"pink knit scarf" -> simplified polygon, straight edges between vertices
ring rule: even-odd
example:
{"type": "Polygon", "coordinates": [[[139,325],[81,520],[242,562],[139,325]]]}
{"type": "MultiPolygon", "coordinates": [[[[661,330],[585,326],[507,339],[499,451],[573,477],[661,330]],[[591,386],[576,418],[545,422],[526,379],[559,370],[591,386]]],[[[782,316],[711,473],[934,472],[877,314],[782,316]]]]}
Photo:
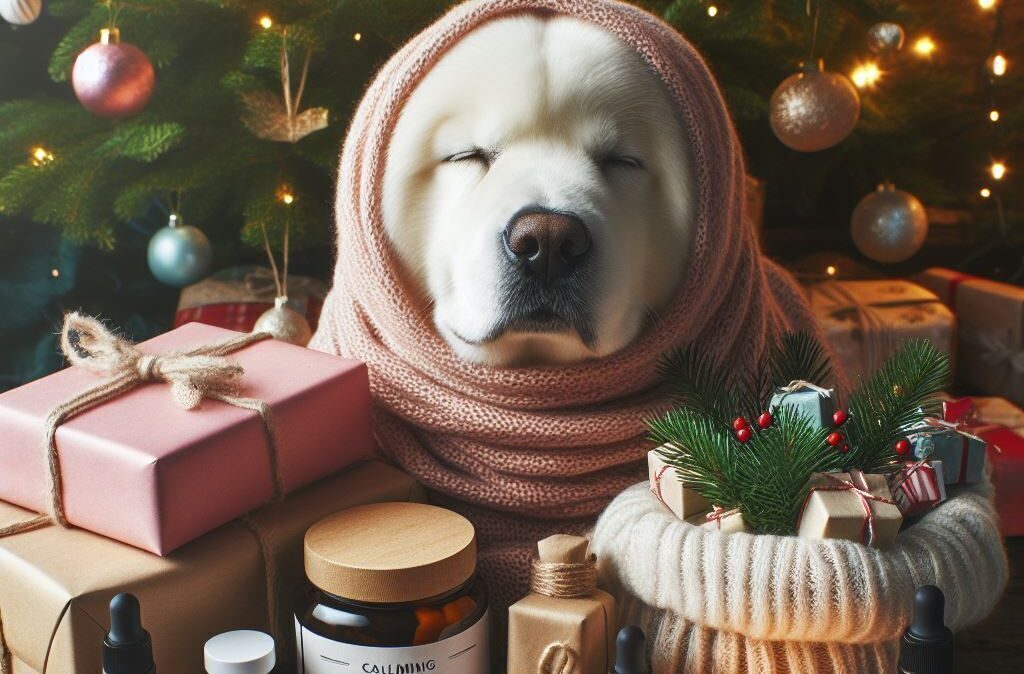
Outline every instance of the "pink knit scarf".
{"type": "Polygon", "coordinates": [[[527,592],[530,554],[536,541],[553,532],[585,532],[612,497],[644,477],[645,418],[665,404],[657,388],[656,363],[663,352],[693,342],[740,368],[748,368],[759,357],[772,333],[788,329],[815,330],[808,308],[792,279],[760,254],[756,236],[744,212],[744,166],[739,144],[720,92],[699,53],[671,27],[641,9],[613,0],[471,0],[454,8],[406,44],[380,70],[357,109],[343,147],[336,204],[338,261],[334,281],[312,347],[367,361],[375,404],[376,433],[382,453],[433,490],[441,501],[467,514],[479,528],[482,568],[499,603],[505,604],[527,592]],[[405,101],[422,77],[455,42],[486,21],[520,12],[558,13],[577,17],[605,28],[635,49],[661,78],[677,103],[695,159],[696,211],[692,260],[674,300],[633,344],[613,355],[568,366],[497,369],[461,361],[445,343],[400,277],[398,261],[382,226],[381,191],[388,140],[405,101]]]}

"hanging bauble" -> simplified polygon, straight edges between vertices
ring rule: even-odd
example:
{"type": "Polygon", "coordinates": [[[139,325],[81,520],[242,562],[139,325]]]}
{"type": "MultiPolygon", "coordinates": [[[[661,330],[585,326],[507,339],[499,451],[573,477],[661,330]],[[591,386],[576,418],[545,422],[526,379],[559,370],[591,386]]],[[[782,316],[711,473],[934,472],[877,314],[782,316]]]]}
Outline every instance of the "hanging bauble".
{"type": "Polygon", "coordinates": [[[32,23],[39,17],[42,7],[42,0],[0,0],[0,16],[6,21],[15,25],[27,25],[32,23]]]}
{"type": "Polygon", "coordinates": [[[278,340],[301,346],[306,346],[312,337],[312,330],[305,316],[293,310],[287,306],[287,297],[280,296],[275,299],[275,306],[262,314],[257,320],[252,332],[265,332],[269,333],[278,340]]]}
{"type": "Polygon", "coordinates": [[[881,22],[873,25],[868,31],[867,36],[868,46],[871,51],[880,55],[887,55],[895,52],[901,49],[904,43],[905,35],[903,28],[899,24],[892,22],[881,22]]]}
{"type": "Polygon", "coordinates": [[[73,66],[72,82],[75,93],[82,105],[93,114],[115,119],[122,119],[138,113],[146,106],[152,94],[155,84],[154,68],[146,55],[135,45],[121,42],[117,28],[102,29],[100,40],[80,53],[73,66]]]}
{"type": "Polygon", "coordinates": [[[172,214],[168,225],[156,232],[150,240],[147,253],[148,264],[155,277],[165,284],[177,287],[183,287],[202,279],[208,272],[212,258],[212,247],[210,241],[203,232],[194,226],[179,224],[179,216],[172,214]]]}
{"type": "Polygon", "coordinates": [[[853,212],[851,222],[852,237],[857,248],[867,257],[877,262],[888,263],[903,261],[915,254],[923,244],[928,230],[928,222],[924,207],[916,197],[904,191],[895,189],[891,183],[886,183],[860,201],[853,212]]]}
{"type": "Polygon", "coordinates": [[[824,71],[823,64],[820,59],[816,66],[807,67],[783,81],[774,92],[769,102],[770,120],[772,129],[781,142],[792,149],[804,152],[814,152],[834,146],[846,138],[856,126],[860,112],[860,101],[856,89],[847,77],[837,73],[824,71]]]}

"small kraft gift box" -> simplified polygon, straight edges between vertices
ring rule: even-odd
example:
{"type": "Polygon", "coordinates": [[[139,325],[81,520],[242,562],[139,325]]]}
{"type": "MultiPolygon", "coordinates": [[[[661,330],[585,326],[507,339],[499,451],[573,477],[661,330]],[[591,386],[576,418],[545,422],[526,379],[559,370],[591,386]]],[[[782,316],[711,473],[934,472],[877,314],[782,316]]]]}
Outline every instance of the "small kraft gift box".
{"type": "Polygon", "coordinates": [[[667,463],[662,456],[663,446],[648,452],[649,482],[651,493],[680,519],[686,519],[696,515],[704,515],[712,506],[705,498],[692,489],[685,486],[675,467],[667,463]]]}
{"type": "Polygon", "coordinates": [[[616,604],[613,597],[597,588],[597,569],[595,556],[589,553],[589,540],[580,536],[555,535],[538,542],[539,559],[535,560],[531,581],[531,593],[509,608],[508,673],[515,674],[534,672],[564,672],[593,673],[610,671],[615,662],[616,604]]]}
{"type": "Polygon", "coordinates": [[[850,381],[855,384],[858,378],[867,378],[908,339],[928,339],[940,351],[952,357],[955,352],[956,322],[952,313],[935,294],[919,285],[905,280],[887,279],[864,281],[827,281],[810,286],[808,292],[812,310],[818,323],[841,363],[850,381]]]}
{"type": "Polygon", "coordinates": [[[808,492],[798,517],[798,536],[815,539],[845,539],[885,550],[893,544],[904,519],[892,496],[886,477],[879,474],[865,474],[858,470],[852,470],[848,473],[815,473],[808,483],[808,492]]]}
{"type": "Polygon", "coordinates": [[[931,268],[922,273],[918,280],[937,292],[955,313],[957,318],[959,340],[956,375],[959,385],[965,389],[991,396],[1005,397],[1019,405],[1024,405],[1024,304],[1024,288],[1010,284],[979,278],[942,268],[931,268]]]}
{"type": "MultiPolygon", "coordinates": [[[[245,519],[222,526],[162,558],[84,530],[50,526],[0,539],[0,651],[13,674],[96,674],[102,671],[101,645],[109,626],[108,602],[117,592],[130,591],[140,599],[145,627],[151,634],[158,673],[191,674],[203,671],[203,643],[212,636],[232,630],[253,629],[271,632],[276,638],[281,672],[293,661],[292,598],[299,596],[306,577],[303,570],[303,539],[308,528],[323,517],[353,506],[384,502],[427,500],[424,490],[412,477],[373,459],[350,467],[345,471],[293,493],[283,502],[255,511],[245,519]]],[[[0,503],[0,528],[27,516],[23,509],[0,503]]]]}
{"type": "Polygon", "coordinates": [[[686,518],[688,523],[708,529],[720,531],[724,534],[743,532],[748,531],[742,512],[737,509],[724,509],[716,506],[708,511],[686,518]]]}
{"type": "Polygon", "coordinates": [[[136,346],[113,335],[100,321],[69,313],[61,338],[64,352],[74,366],[0,395],[0,426],[5,432],[0,448],[0,499],[44,515],[25,521],[26,528],[47,522],[75,525],[162,555],[233,519],[372,454],[371,405],[366,365],[280,342],[263,335],[241,334],[193,322],[136,346]]]}

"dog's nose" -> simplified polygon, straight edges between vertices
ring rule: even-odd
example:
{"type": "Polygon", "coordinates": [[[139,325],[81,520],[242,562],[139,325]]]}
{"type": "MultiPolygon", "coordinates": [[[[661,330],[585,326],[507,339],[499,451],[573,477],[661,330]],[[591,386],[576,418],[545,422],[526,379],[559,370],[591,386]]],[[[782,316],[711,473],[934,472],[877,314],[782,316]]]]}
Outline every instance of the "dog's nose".
{"type": "Polygon", "coordinates": [[[543,211],[533,211],[519,214],[505,227],[504,240],[507,250],[516,258],[522,261],[530,272],[541,280],[551,280],[568,276],[585,258],[591,247],[589,232],[583,222],[573,214],[543,211]]]}

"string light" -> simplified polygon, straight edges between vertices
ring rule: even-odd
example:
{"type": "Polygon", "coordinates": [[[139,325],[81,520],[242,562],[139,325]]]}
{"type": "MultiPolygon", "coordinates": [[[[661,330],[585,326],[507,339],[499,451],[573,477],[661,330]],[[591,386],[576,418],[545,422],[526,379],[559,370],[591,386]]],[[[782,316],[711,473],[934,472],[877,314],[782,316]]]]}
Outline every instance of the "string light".
{"type": "Polygon", "coordinates": [[[709,17],[715,17],[718,13],[718,9],[716,5],[709,5],[707,9],[707,13],[709,17]]]}
{"type": "Polygon", "coordinates": [[[923,57],[929,57],[936,50],[937,46],[935,42],[928,36],[924,36],[915,41],[913,47],[914,51],[919,55],[923,57]]]}
{"type": "Polygon", "coordinates": [[[993,75],[997,76],[1001,76],[1006,73],[1008,62],[1004,55],[1000,53],[998,53],[992,57],[991,68],[993,75]]]}
{"type": "Polygon", "coordinates": [[[361,32],[356,32],[353,36],[354,41],[358,42],[362,40],[362,36],[361,32]]]}
{"type": "Polygon", "coordinates": [[[52,278],[58,278],[60,275],[60,270],[56,268],[52,268],[50,273],[52,278]]]}
{"type": "Polygon", "coordinates": [[[990,172],[992,176],[995,180],[1001,180],[1004,176],[1007,170],[1006,166],[1003,162],[999,161],[994,161],[990,167],[990,172]]]}
{"type": "Polygon", "coordinates": [[[282,185],[278,190],[277,195],[278,200],[287,205],[291,205],[295,200],[295,196],[290,186],[286,185],[282,185]]]}
{"type": "Polygon", "coordinates": [[[55,157],[53,153],[41,146],[38,146],[31,149],[30,153],[31,163],[35,166],[43,166],[53,161],[55,157]]]}
{"type": "Polygon", "coordinates": [[[831,277],[835,277],[838,271],[836,266],[832,265],[828,265],[826,268],[826,274],[831,277]]]}
{"type": "Polygon", "coordinates": [[[876,62],[868,62],[858,66],[851,72],[851,79],[856,86],[861,89],[873,87],[881,77],[882,73],[876,62]]]}
{"type": "Polygon", "coordinates": [[[982,188],[979,192],[979,193],[981,197],[986,199],[990,197],[991,196],[991,192],[989,188],[982,188]]]}
{"type": "Polygon", "coordinates": [[[996,4],[996,0],[978,0],[978,4],[982,9],[987,10],[994,8],[996,4]]]}
{"type": "Polygon", "coordinates": [[[265,14],[258,19],[258,24],[265,29],[269,29],[275,24],[270,16],[265,14]]]}

